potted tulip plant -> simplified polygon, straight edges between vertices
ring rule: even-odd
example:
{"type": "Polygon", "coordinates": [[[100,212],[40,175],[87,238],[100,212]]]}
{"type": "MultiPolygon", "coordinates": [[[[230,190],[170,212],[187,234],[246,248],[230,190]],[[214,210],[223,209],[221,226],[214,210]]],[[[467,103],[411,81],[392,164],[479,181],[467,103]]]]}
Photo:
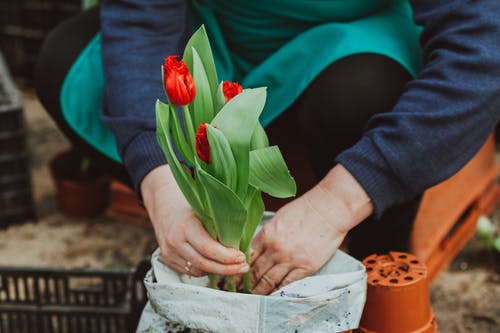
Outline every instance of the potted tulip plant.
{"type": "MultiPolygon", "coordinates": [[[[190,39],[181,61],[174,56],[167,57],[162,68],[163,81],[169,104],[156,101],[157,137],[176,180],[185,197],[209,234],[227,247],[239,249],[245,253],[250,262],[250,247],[255,231],[265,211],[261,195],[262,191],[274,197],[285,198],[296,194],[296,185],[277,146],[269,146],[266,134],[258,120],[265,103],[266,88],[246,89],[234,82],[218,82],[213,58],[203,29],[190,39]],[[192,168],[188,171],[174,153],[174,144],[180,153],[182,160],[192,168]],[[176,108],[181,107],[184,122],[182,125],[176,108]]],[[[251,292],[250,274],[244,275],[244,291],[251,292]]],[[[234,277],[227,277],[228,290],[236,291],[234,277]]],[[[217,277],[212,276],[210,286],[216,288],[217,277]]]]}
{"type": "MultiPolygon", "coordinates": [[[[225,246],[239,249],[244,252],[250,265],[250,246],[258,225],[268,219],[261,196],[263,192],[275,197],[283,198],[295,195],[296,187],[278,147],[269,145],[265,132],[258,120],[266,101],[266,88],[245,89],[235,81],[219,83],[206,31],[201,26],[188,42],[181,60],[174,56],[167,57],[162,68],[162,77],[169,105],[157,100],[156,106],[157,138],[177,183],[196,215],[210,235],[225,246]]],[[[340,251],[315,275],[290,284],[267,296],[251,294],[252,286],[249,272],[243,276],[243,292],[238,294],[234,276],[225,277],[226,290],[217,290],[218,277],[194,278],[174,271],[163,264],[158,249],[151,258],[152,268],[146,275],[145,280],[149,301],[144,309],[137,332],[159,332],[172,331],[171,323],[195,330],[190,332],[211,332],[216,333],[239,332],[279,333],[292,332],[341,332],[357,327],[364,303],[366,290],[366,277],[363,265],[340,251]]]]}

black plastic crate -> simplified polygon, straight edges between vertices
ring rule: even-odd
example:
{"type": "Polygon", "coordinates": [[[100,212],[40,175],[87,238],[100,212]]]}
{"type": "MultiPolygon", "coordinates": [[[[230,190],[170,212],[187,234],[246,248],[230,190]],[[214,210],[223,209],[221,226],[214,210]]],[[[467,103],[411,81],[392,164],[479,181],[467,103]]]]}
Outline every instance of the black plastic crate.
{"type": "Polygon", "coordinates": [[[20,189],[29,189],[31,184],[25,174],[21,173],[15,173],[13,174],[0,176],[0,188],[2,189],[1,194],[6,193],[20,189]]]}
{"type": "MultiPolygon", "coordinates": [[[[0,153],[0,174],[2,177],[17,173],[20,171],[24,172],[26,168],[27,162],[27,158],[26,153],[22,152],[20,153],[8,154],[4,154],[0,153]]],[[[0,188],[0,193],[2,190],[0,188]]]]}
{"type": "Polygon", "coordinates": [[[30,86],[33,82],[34,68],[39,51],[44,39],[51,30],[58,24],[81,11],[81,0],[0,0],[0,46],[13,73],[16,78],[21,78],[30,86]]]}
{"type": "Polygon", "coordinates": [[[67,269],[0,267],[0,333],[118,333],[135,332],[140,315],[147,299],[143,281],[144,276],[150,265],[149,260],[144,260],[134,269],[111,270],[81,269],[67,269]]]}
{"type": "Polygon", "coordinates": [[[12,223],[23,222],[34,217],[33,202],[31,191],[31,183],[26,148],[24,126],[22,113],[23,107],[21,95],[18,89],[14,85],[0,53],[0,227],[4,227],[12,223]]]}
{"type": "Polygon", "coordinates": [[[18,187],[20,188],[12,189],[9,191],[4,191],[0,192],[0,208],[2,219],[3,225],[5,226],[9,224],[28,220],[32,218],[30,208],[31,210],[31,193],[28,188],[24,187],[18,187]]]}
{"type": "Polygon", "coordinates": [[[3,102],[8,102],[3,104],[1,99],[0,101],[1,105],[5,107],[4,111],[0,111],[0,137],[5,137],[23,130],[22,106],[14,105],[10,105],[8,100],[4,99],[3,102]]]}
{"type": "Polygon", "coordinates": [[[25,134],[23,130],[11,131],[7,131],[3,132],[0,128],[0,151],[3,154],[14,154],[18,152],[26,150],[25,143],[25,134]]]}

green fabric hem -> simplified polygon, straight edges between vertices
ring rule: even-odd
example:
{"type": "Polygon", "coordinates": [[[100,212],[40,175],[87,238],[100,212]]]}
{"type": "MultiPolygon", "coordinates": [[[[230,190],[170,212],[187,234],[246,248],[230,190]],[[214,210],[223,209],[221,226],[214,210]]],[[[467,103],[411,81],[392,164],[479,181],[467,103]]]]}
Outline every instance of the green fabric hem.
{"type": "Polygon", "coordinates": [[[64,80],[61,90],[60,101],[63,116],[71,128],[83,139],[100,152],[118,163],[122,163],[116,144],[116,139],[110,130],[103,124],[98,111],[102,109],[102,103],[105,84],[104,74],[101,53],[101,35],[97,34],[89,43],[79,56],[70,69],[64,80]]]}
{"type": "MultiPolygon", "coordinates": [[[[238,57],[238,50],[230,54],[225,43],[224,34],[211,7],[195,4],[196,22],[204,22],[212,44],[218,46],[214,56],[220,80],[237,80],[245,87],[252,88],[262,86],[268,86],[268,98],[260,120],[264,126],[268,125],[292,104],[323,69],[337,60],[354,54],[369,53],[384,55],[396,61],[415,77],[422,67],[422,53],[418,39],[422,29],[413,23],[411,7],[407,0],[388,2],[388,5],[367,16],[343,22],[322,23],[299,34],[280,47],[255,67],[246,64],[242,57],[238,57]],[[239,65],[250,68],[243,74],[239,65]]],[[[275,34],[280,35],[278,31],[289,29],[285,26],[268,31],[270,38],[275,34]]],[[[246,40],[255,31],[240,32],[246,40]]],[[[294,1],[300,5],[301,1],[294,1]]]]}

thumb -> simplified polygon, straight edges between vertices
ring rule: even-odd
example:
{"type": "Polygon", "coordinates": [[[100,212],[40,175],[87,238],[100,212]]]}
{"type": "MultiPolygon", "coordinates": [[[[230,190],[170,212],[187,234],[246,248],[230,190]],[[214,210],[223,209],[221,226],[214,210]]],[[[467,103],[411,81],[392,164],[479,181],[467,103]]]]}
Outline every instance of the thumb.
{"type": "Polygon", "coordinates": [[[256,259],[263,253],[265,248],[264,241],[264,236],[265,232],[263,227],[253,240],[251,246],[251,254],[250,259],[251,257],[251,262],[255,262],[256,259]]]}

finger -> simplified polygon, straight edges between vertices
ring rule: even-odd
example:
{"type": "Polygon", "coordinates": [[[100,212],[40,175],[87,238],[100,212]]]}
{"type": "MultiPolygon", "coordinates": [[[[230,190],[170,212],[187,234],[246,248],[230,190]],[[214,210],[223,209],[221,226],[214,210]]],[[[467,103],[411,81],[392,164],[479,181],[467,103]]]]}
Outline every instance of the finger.
{"type": "Polygon", "coordinates": [[[241,263],[223,264],[205,257],[198,252],[188,243],[184,243],[179,250],[180,257],[181,256],[192,263],[192,267],[208,273],[223,275],[236,275],[246,273],[249,269],[248,264],[245,262],[241,263]]]}
{"type": "Polygon", "coordinates": [[[306,270],[297,268],[290,271],[282,280],[279,286],[279,288],[281,288],[293,282],[297,281],[306,277],[310,275],[306,270]]]}
{"type": "Polygon", "coordinates": [[[270,255],[268,251],[266,251],[255,260],[252,264],[252,283],[257,284],[255,283],[259,283],[259,281],[267,272],[269,270],[276,264],[275,262],[270,255]]]}
{"type": "Polygon", "coordinates": [[[236,249],[226,247],[213,239],[206,231],[200,223],[196,223],[196,227],[192,228],[189,233],[186,233],[186,241],[198,252],[206,258],[222,264],[241,264],[247,261],[244,253],[236,249]]]}
{"type": "Polygon", "coordinates": [[[287,264],[278,264],[266,272],[255,286],[252,291],[254,294],[267,295],[277,288],[280,284],[284,277],[288,274],[290,270],[290,266],[287,264]]]}
{"type": "Polygon", "coordinates": [[[187,274],[191,275],[195,277],[200,277],[208,274],[193,266],[191,262],[179,256],[166,256],[160,253],[159,257],[159,261],[163,264],[173,269],[177,272],[183,274],[187,274]]]}
{"type": "Polygon", "coordinates": [[[260,254],[264,251],[262,250],[258,252],[252,248],[250,250],[250,263],[255,262],[255,261],[260,255],[260,254]]]}
{"type": "Polygon", "coordinates": [[[266,229],[264,226],[259,232],[253,240],[251,246],[251,254],[250,258],[252,263],[256,261],[265,250],[265,245],[264,238],[266,234],[266,229]]]}
{"type": "Polygon", "coordinates": [[[207,275],[208,273],[199,269],[199,268],[193,266],[191,262],[192,261],[180,259],[182,260],[177,261],[175,264],[176,271],[177,271],[182,274],[185,274],[190,275],[194,277],[199,277],[207,275]]]}
{"type": "Polygon", "coordinates": [[[158,261],[162,263],[162,264],[171,268],[177,272],[183,274],[189,274],[195,276],[202,276],[207,274],[201,271],[196,268],[193,268],[191,262],[179,256],[179,253],[176,251],[161,251],[158,257],[158,261]]]}

